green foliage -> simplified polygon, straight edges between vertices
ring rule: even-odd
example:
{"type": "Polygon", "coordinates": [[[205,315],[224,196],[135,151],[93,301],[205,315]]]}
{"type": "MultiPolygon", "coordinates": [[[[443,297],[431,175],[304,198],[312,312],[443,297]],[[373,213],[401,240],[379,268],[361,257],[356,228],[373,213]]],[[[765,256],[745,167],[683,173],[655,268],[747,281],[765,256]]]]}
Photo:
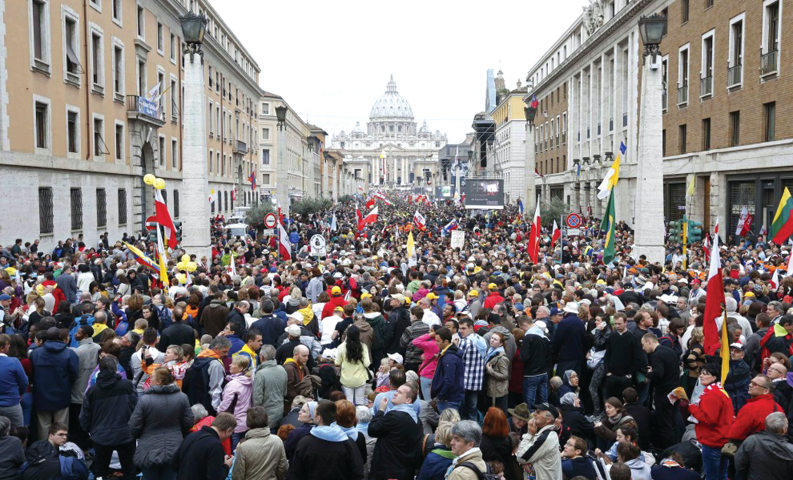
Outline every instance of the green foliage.
{"type": "MultiPolygon", "coordinates": [[[[554,220],[559,220],[560,218],[568,213],[568,208],[562,199],[553,198],[548,202],[540,202],[541,220],[543,225],[548,226],[553,225],[554,220]]],[[[534,213],[530,213],[531,216],[534,213]]]]}
{"type": "Polygon", "coordinates": [[[271,204],[267,202],[263,202],[249,209],[246,214],[246,223],[258,229],[264,228],[264,218],[265,214],[270,212],[275,213],[275,211],[271,204]]]}
{"type": "Polygon", "coordinates": [[[354,196],[350,195],[345,195],[338,198],[337,203],[341,205],[346,204],[348,204],[355,201],[356,200],[354,196]]]}
{"type": "Polygon", "coordinates": [[[324,198],[306,198],[292,204],[289,211],[293,214],[298,214],[303,217],[306,217],[311,215],[329,210],[332,206],[332,201],[324,198]]]}

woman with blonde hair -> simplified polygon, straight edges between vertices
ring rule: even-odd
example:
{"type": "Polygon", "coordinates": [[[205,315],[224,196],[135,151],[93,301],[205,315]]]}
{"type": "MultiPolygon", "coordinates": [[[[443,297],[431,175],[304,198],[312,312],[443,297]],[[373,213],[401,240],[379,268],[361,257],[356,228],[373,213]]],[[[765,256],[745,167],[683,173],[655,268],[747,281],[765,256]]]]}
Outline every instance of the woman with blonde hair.
{"type": "Polygon", "coordinates": [[[231,374],[226,377],[227,383],[223,390],[220,404],[218,407],[218,412],[228,412],[235,416],[237,420],[237,425],[233,434],[231,444],[232,452],[236,447],[237,443],[243,438],[248,430],[246,420],[247,411],[250,407],[252,403],[252,373],[250,370],[250,357],[238,355],[233,358],[229,369],[231,374]]]}

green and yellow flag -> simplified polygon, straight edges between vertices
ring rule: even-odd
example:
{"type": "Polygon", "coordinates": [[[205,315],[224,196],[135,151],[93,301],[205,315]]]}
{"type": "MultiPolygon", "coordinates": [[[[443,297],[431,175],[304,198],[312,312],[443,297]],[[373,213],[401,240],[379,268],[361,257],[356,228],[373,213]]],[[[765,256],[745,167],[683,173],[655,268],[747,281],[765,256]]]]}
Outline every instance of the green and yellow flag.
{"type": "Polygon", "coordinates": [[[787,187],[786,187],[781,198],[770,228],[770,236],[773,242],[779,245],[784,244],[793,232],[793,206],[793,199],[787,187]]]}
{"type": "Polygon", "coordinates": [[[609,264],[615,259],[615,217],[614,194],[614,190],[612,189],[609,196],[608,204],[601,226],[601,230],[606,230],[606,235],[604,243],[603,258],[604,264],[609,264]]]}

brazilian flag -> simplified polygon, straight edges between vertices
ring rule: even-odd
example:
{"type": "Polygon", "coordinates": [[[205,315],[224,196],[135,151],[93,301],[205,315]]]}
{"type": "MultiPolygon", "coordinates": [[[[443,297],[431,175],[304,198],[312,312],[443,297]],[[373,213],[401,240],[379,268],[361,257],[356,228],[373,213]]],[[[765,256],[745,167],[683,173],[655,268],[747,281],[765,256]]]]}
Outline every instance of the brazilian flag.
{"type": "Polygon", "coordinates": [[[612,262],[615,257],[615,218],[614,195],[614,188],[610,193],[607,208],[601,224],[600,229],[605,231],[606,233],[604,244],[603,261],[606,265],[612,262]]]}

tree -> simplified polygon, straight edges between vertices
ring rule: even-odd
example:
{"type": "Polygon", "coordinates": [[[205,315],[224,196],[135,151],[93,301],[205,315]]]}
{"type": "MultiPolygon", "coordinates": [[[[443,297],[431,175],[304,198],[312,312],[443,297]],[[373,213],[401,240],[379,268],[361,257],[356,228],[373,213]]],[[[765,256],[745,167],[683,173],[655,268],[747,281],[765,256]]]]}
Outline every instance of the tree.
{"type": "Polygon", "coordinates": [[[298,214],[302,217],[305,218],[316,213],[328,211],[332,207],[332,203],[330,200],[323,198],[307,198],[293,203],[290,207],[290,211],[294,214],[298,214]]]}
{"type": "MultiPolygon", "coordinates": [[[[561,221],[562,216],[566,214],[569,209],[562,199],[553,198],[548,202],[541,202],[540,207],[542,225],[549,226],[553,225],[554,220],[558,220],[561,221]]],[[[557,224],[561,228],[558,222],[557,224]]]]}
{"type": "Polygon", "coordinates": [[[252,226],[259,230],[264,229],[264,217],[266,213],[276,213],[271,204],[264,202],[252,207],[247,211],[245,219],[247,224],[252,226]]]}

